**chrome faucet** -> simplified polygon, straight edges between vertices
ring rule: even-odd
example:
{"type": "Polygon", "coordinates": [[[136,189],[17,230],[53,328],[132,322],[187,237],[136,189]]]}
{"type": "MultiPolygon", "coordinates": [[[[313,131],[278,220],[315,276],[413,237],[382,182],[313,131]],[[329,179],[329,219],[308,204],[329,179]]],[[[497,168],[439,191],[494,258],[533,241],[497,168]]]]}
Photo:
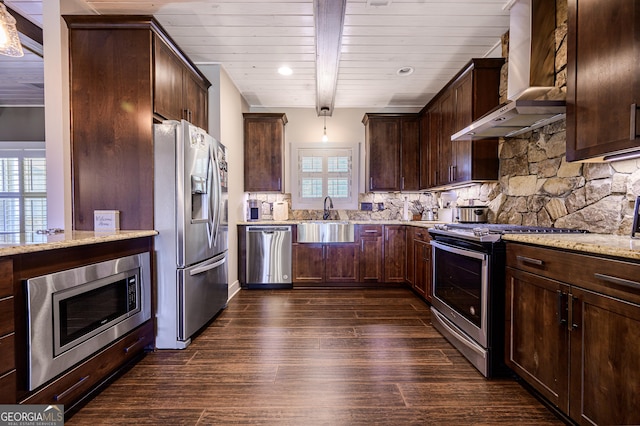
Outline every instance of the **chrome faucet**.
{"type": "Polygon", "coordinates": [[[330,209],[333,208],[333,204],[332,200],[330,196],[326,196],[324,200],[324,207],[323,220],[325,220],[329,219],[330,215],[330,209]],[[329,200],[329,208],[327,208],[327,200],[329,200]]]}

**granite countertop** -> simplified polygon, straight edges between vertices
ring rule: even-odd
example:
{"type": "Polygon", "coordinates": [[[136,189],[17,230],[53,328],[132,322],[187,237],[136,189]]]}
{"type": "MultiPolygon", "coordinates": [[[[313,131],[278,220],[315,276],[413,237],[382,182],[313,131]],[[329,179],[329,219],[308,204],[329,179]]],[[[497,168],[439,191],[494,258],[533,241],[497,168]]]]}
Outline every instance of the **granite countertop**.
{"type": "Polygon", "coordinates": [[[27,253],[49,250],[114,241],[154,236],[159,233],[154,230],[125,230],[120,231],[105,231],[101,232],[87,231],[69,231],[61,233],[49,234],[28,233],[22,234],[0,234],[0,256],[6,256],[27,253]]]}
{"type": "MultiPolygon", "coordinates": [[[[373,225],[406,225],[425,228],[433,227],[434,224],[447,223],[442,221],[414,221],[392,220],[329,220],[325,222],[347,222],[360,225],[360,224],[373,225]]],[[[298,220],[276,221],[270,220],[237,222],[237,225],[252,226],[286,225],[296,225],[302,223],[323,221],[321,220],[306,219],[308,220],[298,220]]]]}
{"type": "Polygon", "coordinates": [[[636,260],[640,260],[640,239],[633,239],[628,236],[619,235],[599,234],[585,233],[587,234],[507,234],[503,236],[503,240],[531,244],[548,247],[595,254],[636,260]]]}

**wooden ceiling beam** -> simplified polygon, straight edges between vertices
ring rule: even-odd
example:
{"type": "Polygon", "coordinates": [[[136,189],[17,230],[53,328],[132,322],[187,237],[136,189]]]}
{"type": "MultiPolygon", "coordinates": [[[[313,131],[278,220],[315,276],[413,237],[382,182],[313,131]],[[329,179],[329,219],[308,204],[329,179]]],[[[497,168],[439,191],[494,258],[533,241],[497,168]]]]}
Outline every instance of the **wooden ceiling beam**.
{"type": "Polygon", "coordinates": [[[316,108],[318,115],[324,115],[323,108],[329,109],[326,115],[331,115],[333,110],[338,76],[343,29],[347,0],[314,0],[314,7],[316,42],[316,108]]]}

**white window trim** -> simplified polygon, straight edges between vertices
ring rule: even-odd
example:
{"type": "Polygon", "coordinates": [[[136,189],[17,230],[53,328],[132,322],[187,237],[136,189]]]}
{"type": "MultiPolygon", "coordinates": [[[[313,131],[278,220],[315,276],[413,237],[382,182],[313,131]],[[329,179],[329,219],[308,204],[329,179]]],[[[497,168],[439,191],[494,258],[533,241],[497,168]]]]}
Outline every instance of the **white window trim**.
{"type": "Polygon", "coordinates": [[[337,144],[315,143],[292,143],[290,153],[291,159],[290,163],[291,179],[291,190],[292,210],[306,209],[311,210],[323,210],[323,202],[326,195],[325,192],[321,198],[309,200],[303,200],[300,196],[298,160],[299,150],[302,149],[327,150],[342,150],[346,149],[351,150],[352,155],[351,180],[350,191],[351,197],[344,199],[332,198],[334,209],[349,210],[356,210],[358,206],[360,167],[360,148],[359,143],[343,143],[337,144]]]}
{"type": "Polygon", "coordinates": [[[20,160],[20,181],[19,183],[20,191],[16,193],[0,193],[0,198],[13,198],[18,197],[20,205],[20,215],[19,219],[20,225],[20,233],[26,232],[25,225],[25,198],[42,198],[46,200],[47,196],[46,191],[41,193],[32,192],[28,193],[24,192],[24,172],[22,163],[22,159],[26,157],[33,157],[46,159],[46,147],[45,142],[6,142],[2,141],[0,144],[0,158],[11,157],[18,157],[20,160]],[[5,155],[5,151],[15,151],[17,155],[5,155]],[[39,152],[37,155],[33,155],[33,151],[39,152]]]}

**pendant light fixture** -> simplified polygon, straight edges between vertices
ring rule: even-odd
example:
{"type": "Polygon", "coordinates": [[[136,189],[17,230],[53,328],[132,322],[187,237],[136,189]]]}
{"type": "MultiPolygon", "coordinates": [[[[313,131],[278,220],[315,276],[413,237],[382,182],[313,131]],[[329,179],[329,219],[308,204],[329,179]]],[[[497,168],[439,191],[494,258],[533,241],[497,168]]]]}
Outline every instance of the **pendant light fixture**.
{"type": "Polygon", "coordinates": [[[322,142],[324,143],[328,142],[328,137],[326,131],[326,118],[328,111],[329,113],[329,108],[327,107],[322,107],[321,110],[322,114],[323,112],[324,122],[324,127],[323,131],[322,142]]]}
{"type": "Polygon", "coordinates": [[[5,6],[4,3],[0,3],[0,54],[1,54],[13,57],[21,57],[24,55],[16,26],[16,21],[14,17],[10,15],[5,6]]]}

